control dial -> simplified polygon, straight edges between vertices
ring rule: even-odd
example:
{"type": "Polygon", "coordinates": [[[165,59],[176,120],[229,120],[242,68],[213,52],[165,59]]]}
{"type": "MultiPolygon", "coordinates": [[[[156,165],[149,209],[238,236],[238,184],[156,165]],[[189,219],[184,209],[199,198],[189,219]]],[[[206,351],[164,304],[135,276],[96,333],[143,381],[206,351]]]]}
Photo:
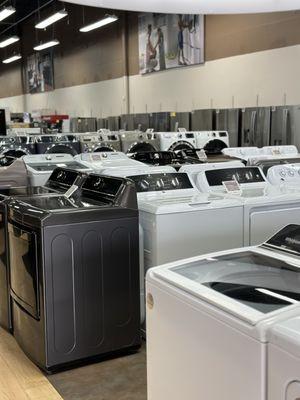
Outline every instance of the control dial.
{"type": "Polygon", "coordinates": [[[146,179],[142,179],[139,184],[140,188],[145,191],[149,189],[150,185],[148,181],[146,179]]]}

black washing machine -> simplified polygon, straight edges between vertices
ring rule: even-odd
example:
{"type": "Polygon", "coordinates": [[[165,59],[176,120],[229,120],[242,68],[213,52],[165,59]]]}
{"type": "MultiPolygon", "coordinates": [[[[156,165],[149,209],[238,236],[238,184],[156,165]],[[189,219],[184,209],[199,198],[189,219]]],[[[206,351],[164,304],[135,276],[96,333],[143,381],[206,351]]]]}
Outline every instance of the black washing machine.
{"type": "Polygon", "coordinates": [[[33,137],[24,135],[25,136],[8,136],[4,138],[0,139],[0,154],[17,158],[23,157],[25,155],[36,154],[36,149],[35,140],[33,137]]]}
{"type": "Polygon", "coordinates": [[[142,152],[131,154],[131,158],[138,161],[155,166],[167,166],[165,165],[171,166],[177,170],[179,170],[183,165],[190,164],[201,163],[200,158],[196,158],[184,156],[181,152],[165,151],[153,151],[151,152],[142,152]]]}
{"type": "Polygon", "coordinates": [[[11,198],[33,196],[52,195],[66,192],[75,184],[79,187],[86,177],[86,175],[76,171],[63,168],[56,168],[53,172],[48,181],[44,187],[29,187],[31,186],[13,187],[0,190],[0,325],[8,331],[12,331],[12,327],[11,304],[9,292],[9,266],[7,250],[7,214],[4,200],[11,198]]]}
{"type": "Polygon", "coordinates": [[[107,355],[136,350],[140,344],[139,240],[137,197],[134,183],[128,179],[115,178],[91,174],[86,179],[81,189],[70,195],[27,198],[20,200],[7,200],[10,267],[10,284],[12,300],[14,335],[20,346],[30,359],[46,371],[53,371],[107,355]]]}
{"type": "Polygon", "coordinates": [[[73,156],[81,153],[81,147],[79,139],[74,136],[70,135],[69,136],[65,135],[41,135],[36,138],[36,148],[38,154],[62,154],[60,153],[69,154],[73,156]]]}

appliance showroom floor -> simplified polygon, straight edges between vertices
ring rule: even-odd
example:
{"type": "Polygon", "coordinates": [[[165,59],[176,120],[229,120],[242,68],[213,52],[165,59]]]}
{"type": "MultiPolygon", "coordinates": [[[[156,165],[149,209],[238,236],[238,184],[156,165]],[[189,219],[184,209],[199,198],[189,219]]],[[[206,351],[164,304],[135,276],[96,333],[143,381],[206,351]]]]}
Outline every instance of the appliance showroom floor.
{"type": "Polygon", "coordinates": [[[132,355],[110,360],[63,372],[46,377],[37,367],[32,364],[20,349],[16,343],[13,337],[0,328],[0,400],[7,400],[117,400],[146,400],[146,361],[145,344],[139,353],[132,355]]]}

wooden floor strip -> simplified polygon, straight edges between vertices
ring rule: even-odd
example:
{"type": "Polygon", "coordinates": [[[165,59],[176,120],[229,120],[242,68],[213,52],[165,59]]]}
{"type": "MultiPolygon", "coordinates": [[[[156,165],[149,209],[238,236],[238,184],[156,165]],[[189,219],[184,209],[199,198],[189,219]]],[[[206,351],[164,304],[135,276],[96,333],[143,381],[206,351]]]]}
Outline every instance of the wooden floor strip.
{"type": "Polygon", "coordinates": [[[62,400],[62,398],[43,374],[25,355],[18,346],[13,337],[2,329],[0,327],[0,400],[62,400]]]}

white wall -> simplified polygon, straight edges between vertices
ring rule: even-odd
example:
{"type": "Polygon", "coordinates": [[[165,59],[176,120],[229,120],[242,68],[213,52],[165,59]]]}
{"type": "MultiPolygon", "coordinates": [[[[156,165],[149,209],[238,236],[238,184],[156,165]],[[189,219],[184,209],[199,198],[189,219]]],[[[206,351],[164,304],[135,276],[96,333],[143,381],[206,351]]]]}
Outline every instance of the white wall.
{"type": "MultiPolygon", "coordinates": [[[[261,105],[300,104],[300,45],[227,58],[209,62],[199,66],[156,73],[145,76],[136,75],[129,78],[130,104],[130,112],[179,111],[186,111],[202,108],[243,107],[261,105]]],[[[4,99],[0,99],[0,107],[9,106],[12,111],[30,111],[40,109],[55,109],[59,113],[64,113],[74,116],[102,116],[117,115],[126,112],[126,92],[125,77],[91,84],[60,89],[44,94],[20,96],[4,99]]]]}

